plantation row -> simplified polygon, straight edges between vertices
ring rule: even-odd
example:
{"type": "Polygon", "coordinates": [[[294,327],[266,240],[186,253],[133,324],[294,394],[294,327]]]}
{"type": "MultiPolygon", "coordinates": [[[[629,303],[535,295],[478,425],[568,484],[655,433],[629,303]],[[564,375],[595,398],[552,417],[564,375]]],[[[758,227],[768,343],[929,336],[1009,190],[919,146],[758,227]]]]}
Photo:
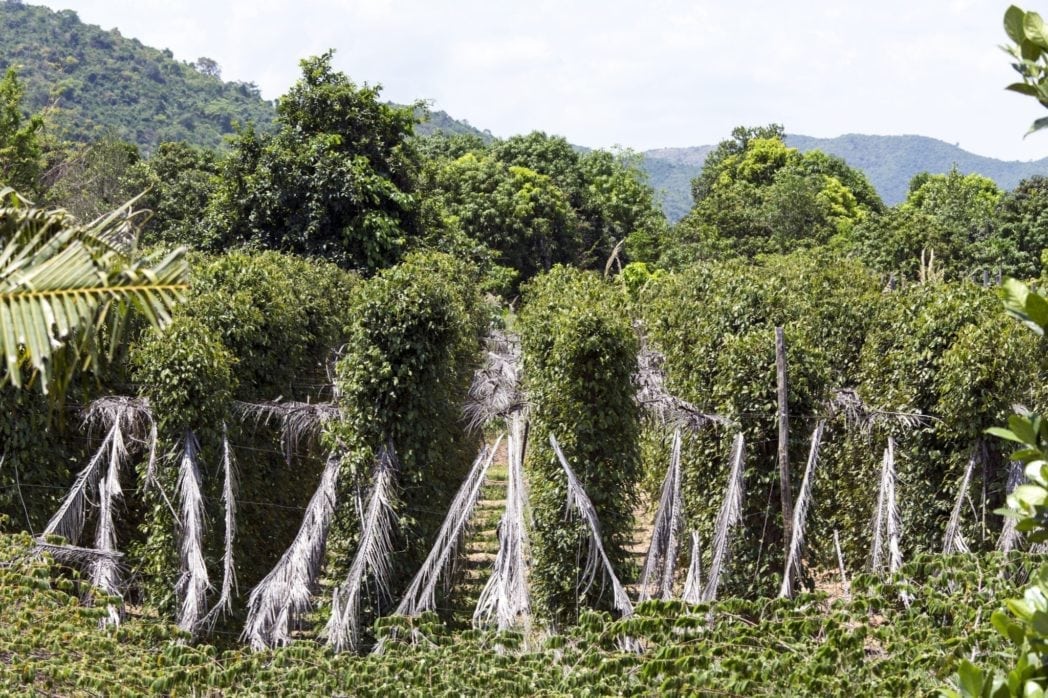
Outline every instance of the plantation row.
{"type": "MultiPolygon", "coordinates": [[[[487,431],[514,424],[509,450],[520,460],[515,512],[501,528],[519,530],[516,544],[500,531],[500,546],[522,551],[498,583],[527,587],[514,607],[501,591],[490,617],[501,627],[517,626],[533,611],[539,624],[570,625],[585,606],[628,611],[611,587],[641,578],[625,552],[640,502],[659,498],[675,427],[681,429],[677,511],[670,516],[675,552],[653,552],[670,597],[682,593],[687,561],[713,588],[698,598],[775,596],[782,586],[789,538],[780,508],[774,327],[784,327],[789,383],[791,502],[810,479],[794,581],[811,588],[813,573],[838,569],[837,538],[846,576],[865,569],[894,546],[890,569],[921,552],[1008,549],[1019,543],[994,514],[1015,471],[985,428],[1002,423],[1014,404],[1041,405],[1039,339],[1003,315],[994,294],[969,284],[930,283],[887,291],[858,263],[798,256],[767,258],[756,265],[707,263],[631,286],[568,268],[557,268],[528,285],[519,317],[504,316],[481,298],[467,268],[442,254],[417,255],[365,281],[330,266],[266,251],[195,260],[191,291],[162,335],[142,326],[125,354],[71,389],[70,395],[97,396],[82,430],[75,415],[54,416],[48,399],[28,392],[4,394],[12,415],[5,429],[4,512],[23,529],[60,534],[83,549],[84,571],[107,592],[158,610],[195,636],[241,632],[255,647],[283,644],[301,630],[342,648],[368,648],[371,621],[398,609],[414,614],[446,607],[455,587],[450,572],[479,491],[474,462],[487,431]],[[564,509],[570,483],[548,437],[554,435],[596,519],[564,509]],[[483,337],[508,320],[512,331],[481,367],[483,337]],[[882,455],[890,439],[894,443],[892,507],[886,504],[882,455]],[[826,426],[810,477],[805,477],[813,429],[820,420],[826,426]],[[738,499],[738,513],[726,515],[728,499],[738,499]]],[[[51,554],[73,565],[74,553],[54,548],[51,554]]]]}

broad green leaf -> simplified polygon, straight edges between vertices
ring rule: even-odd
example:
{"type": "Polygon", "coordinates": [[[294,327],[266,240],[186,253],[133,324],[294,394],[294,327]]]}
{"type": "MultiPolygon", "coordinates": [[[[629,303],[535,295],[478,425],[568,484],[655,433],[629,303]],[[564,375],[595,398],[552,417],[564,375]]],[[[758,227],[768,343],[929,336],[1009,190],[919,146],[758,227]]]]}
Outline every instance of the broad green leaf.
{"type": "Polygon", "coordinates": [[[1019,441],[1033,447],[1037,446],[1037,433],[1030,419],[1019,415],[1011,415],[1008,420],[1008,424],[1009,428],[1019,441]]]}
{"type": "Polygon", "coordinates": [[[1026,12],[1023,18],[1023,31],[1026,38],[1037,46],[1043,50],[1048,50],[1048,31],[1040,15],[1035,12],[1026,12]]]}
{"type": "Polygon", "coordinates": [[[1040,325],[1042,329],[1048,326],[1048,301],[1043,296],[1032,292],[1027,294],[1025,301],[1025,310],[1030,319],[1040,325]]]}
{"type": "Polygon", "coordinates": [[[1017,6],[1012,5],[1006,11],[1004,17],[1004,29],[1009,38],[1017,44],[1021,43],[1025,37],[1024,30],[1024,22],[1025,12],[1017,6]]]}
{"type": "Polygon", "coordinates": [[[1025,444],[1026,442],[1011,430],[1000,427],[991,427],[985,430],[985,433],[991,435],[1004,439],[1025,444]]]}
{"type": "Polygon", "coordinates": [[[1040,57],[1042,50],[1039,46],[1026,38],[1020,45],[1020,52],[1021,58],[1027,61],[1035,61],[1040,57]]]}
{"type": "Polygon", "coordinates": [[[1029,96],[1037,97],[1040,93],[1036,87],[1027,83],[1020,82],[1009,85],[1004,89],[1029,96]]]}
{"type": "Polygon", "coordinates": [[[982,695],[983,675],[982,671],[968,660],[961,661],[958,671],[959,687],[962,696],[971,697],[977,697],[982,695]]]}
{"type": "Polygon", "coordinates": [[[1029,135],[1041,129],[1048,127],[1048,117],[1043,117],[1034,121],[1030,129],[1026,135],[1029,135]]]}

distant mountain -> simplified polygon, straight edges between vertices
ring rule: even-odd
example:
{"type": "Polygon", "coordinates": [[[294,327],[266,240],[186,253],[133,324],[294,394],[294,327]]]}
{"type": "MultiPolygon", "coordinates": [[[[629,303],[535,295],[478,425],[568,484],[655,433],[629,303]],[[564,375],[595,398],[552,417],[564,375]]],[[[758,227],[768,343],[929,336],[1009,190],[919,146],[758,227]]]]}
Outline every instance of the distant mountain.
{"type": "MultiPolygon", "coordinates": [[[[1022,180],[1036,174],[1048,175],[1048,158],[1031,162],[1005,161],[973,154],[958,147],[933,138],[920,136],[882,136],[849,134],[833,138],[818,138],[792,134],[786,136],[787,144],[804,152],[815,149],[843,158],[852,166],[862,170],[887,204],[894,205],[905,199],[910,179],[920,172],[944,173],[954,166],[964,173],[977,173],[993,179],[1003,189],[1012,189],[1022,180]]],[[[645,151],[643,164],[652,185],[661,195],[666,216],[674,222],[686,215],[691,206],[690,182],[699,172],[706,157],[714,146],[705,145],[686,148],[671,148],[645,151]]]]}
{"type": "MultiPolygon", "coordinates": [[[[262,99],[255,84],[220,80],[220,66],[205,57],[192,64],[174,59],[172,52],[148,47],[136,39],[124,37],[117,29],[107,30],[81,22],[74,10],[53,11],[49,8],[4,0],[0,2],[0,74],[13,65],[26,89],[25,107],[33,113],[44,109],[62,137],[77,141],[90,141],[108,134],[136,144],[147,153],[162,141],[184,141],[198,146],[219,147],[236,126],[251,123],[263,131],[271,127],[275,118],[275,103],[262,99]]],[[[472,134],[490,142],[491,135],[436,109],[416,130],[421,135],[437,132],[472,134]]]]}
{"type": "MultiPolygon", "coordinates": [[[[170,51],[151,48],[134,39],[81,22],[73,10],[54,11],[15,0],[1,0],[0,5],[0,71],[14,65],[27,89],[26,107],[34,112],[45,108],[62,136],[84,142],[109,134],[137,144],[147,153],[158,143],[172,139],[217,148],[238,122],[268,130],[275,118],[274,103],[262,99],[254,83],[221,81],[219,66],[205,57],[193,63],[175,60],[170,51]]],[[[978,156],[933,138],[917,136],[875,136],[853,134],[827,139],[788,134],[787,143],[803,151],[818,149],[841,157],[865,173],[888,205],[903,201],[911,178],[921,171],[946,172],[954,165],[963,172],[986,175],[1008,190],[1033,174],[1048,174],[1048,158],[1032,162],[1009,162],[978,156]]],[[[642,165],[660,196],[666,216],[675,223],[691,209],[690,180],[697,175],[713,146],[702,146],[645,151],[642,165]]],[[[436,132],[471,134],[490,142],[492,134],[438,110],[415,129],[420,136],[436,132]]]]}
{"type": "Polygon", "coordinates": [[[262,99],[255,84],[221,81],[217,64],[203,58],[199,66],[175,60],[171,52],[147,47],[136,39],[124,38],[116,28],[109,31],[81,22],[74,10],[55,11],[10,0],[0,3],[0,71],[14,66],[27,90],[26,107],[33,111],[49,108],[50,119],[62,135],[73,140],[87,141],[109,134],[134,143],[147,151],[163,140],[179,140],[210,147],[218,146],[235,125],[251,122],[264,129],[272,123],[275,113],[272,103],[262,99]]]}
{"type": "Polygon", "coordinates": [[[483,131],[473,126],[467,121],[454,119],[444,111],[438,110],[429,110],[427,120],[416,125],[415,130],[416,135],[426,136],[438,133],[465,135],[470,135],[478,137],[486,143],[491,142],[495,137],[488,131],[483,131]]]}

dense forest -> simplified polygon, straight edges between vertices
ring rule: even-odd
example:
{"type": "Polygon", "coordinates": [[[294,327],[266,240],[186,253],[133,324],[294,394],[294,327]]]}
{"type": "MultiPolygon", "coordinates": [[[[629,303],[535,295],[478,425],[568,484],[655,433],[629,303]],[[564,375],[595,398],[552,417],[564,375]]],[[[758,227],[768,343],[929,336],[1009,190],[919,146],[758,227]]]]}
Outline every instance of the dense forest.
{"type": "MultiPolygon", "coordinates": [[[[330,52],[301,61],[301,75],[266,117],[209,121],[201,102],[164,107],[187,117],[183,130],[140,130],[117,109],[57,117],[30,68],[10,68],[0,82],[0,688],[8,694],[534,694],[1039,695],[1046,685],[1048,466],[1047,300],[1030,289],[1046,283],[1048,179],[1032,176],[1009,189],[959,168],[913,176],[901,201],[890,206],[853,162],[817,149],[796,149],[779,124],[740,126],[702,157],[683,219],[670,223],[636,153],[583,149],[541,131],[499,139],[438,115],[423,129],[418,105],[400,107],[334,68],[330,52]]],[[[1038,15],[1011,8],[1004,19],[1020,79],[1011,89],[1048,103],[1048,31],[1038,15]]],[[[74,16],[7,2],[0,16],[25,20],[0,40],[28,47],[58,20],[83,33],[74,16]]],[[[177,68],[209,87],[193,94],[213,107],[230,97],[211,65],[177,68]]],[[[94,29],[80,40],[122,45],[135,43],[94,29]]],[[[144,71],[163,54],[138,46],[144,71]]]]}

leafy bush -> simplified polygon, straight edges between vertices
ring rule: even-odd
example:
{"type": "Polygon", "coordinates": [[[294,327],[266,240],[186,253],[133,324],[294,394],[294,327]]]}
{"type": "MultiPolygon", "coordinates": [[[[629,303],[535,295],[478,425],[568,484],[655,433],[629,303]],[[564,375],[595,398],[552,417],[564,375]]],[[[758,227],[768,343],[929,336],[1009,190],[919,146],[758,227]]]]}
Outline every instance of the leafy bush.
{"type": "Polygon", "coordinates": [[[547,440],[554,434],[598,513],[605,549],[622,579],[634,576],[626,566],[625,546],[630,533],[640,471],[638,436],[639,418],[633,396],[632,374],[636,369],[637,341],[625,315],[623,295],[596,275],[558,266],[550,272],[537,278],[525,288],[526,303],[520,318],[526,391],[531,405],[526,468],[534,517],[532,580],[537,598],[554,621],[574,620],[581,606],[599,603],[603,585],[599,581],[585,593],[580,593],[580,554],[584,554],[588,536],[581,521],[565,522],[566,478],[547,440]]]}
{"type": "MultiPolygon", "coordinates": [[[[402,492],[398,511],[404,554],[397,562],[398,571],[413,574],[426,554],[449,503],[467,471],[479,445],[477,435],[468,433],[460,409],[479,356],[481,334],[488,319],[469,270],[454,258],[438,253],[413,253],[399,265],[383,271],[355,288],[350,299],[350,321],[335,373],[341,419],[330,429],[329,442],[343,449],[346,475],[340,481],[340,502],[353,502],[355,486],[367,484],[378,451],[392,443],[399,463],[398,481],[402,492]]],[[[341,506],[331,546],[332,575],[339,576],[348,568],[358,521],[351,506],[341,506]]]]}

